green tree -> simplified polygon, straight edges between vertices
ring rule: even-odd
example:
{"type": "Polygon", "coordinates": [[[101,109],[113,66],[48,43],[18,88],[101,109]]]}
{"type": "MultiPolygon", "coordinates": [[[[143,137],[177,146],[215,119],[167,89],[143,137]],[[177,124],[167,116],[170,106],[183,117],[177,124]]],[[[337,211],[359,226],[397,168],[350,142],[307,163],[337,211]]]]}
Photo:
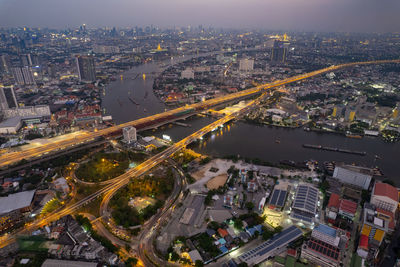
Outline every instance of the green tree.
{"type": "Polygon", "coordinates": [[[246,202],[245,206],[246,208],[246,210],[247,208],[249,212],[253,210],[254,208],[254,204],[251,202],[246,202]]]}
{"type": "Polygon", "coordinates": [[[135,267],[137,265],[138,261],[138,259],[134,257],[129,257],[125,262],[126,265],[128,266],[135,267]]]}
{"type": "Polygon", "coordinates": [[[242,220],[241,220],[238,218],[237,217],[234,221],[234,225],[235,229],[240,230],[244,229],[243,228],[243,224],[242,220]]]}
{"type": "Polygon", "coordinates": [[[195,266],[198,267],[203,267],[204,265],[203,261],[199,260],[196,260],[195,262],[195,266]]]}

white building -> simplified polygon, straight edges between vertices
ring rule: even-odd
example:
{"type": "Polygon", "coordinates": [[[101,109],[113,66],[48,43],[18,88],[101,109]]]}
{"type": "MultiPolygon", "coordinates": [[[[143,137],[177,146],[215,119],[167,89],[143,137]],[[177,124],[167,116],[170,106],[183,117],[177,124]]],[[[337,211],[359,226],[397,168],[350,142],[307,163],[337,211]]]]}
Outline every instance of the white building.
{"type": "MultiPolygon", "coordinates": [[[[340,233],[335,229],[324,224],[320,224],[313,229],[311,237],[308,241],[304,242],[302,248],[301,253],[301,257],[306,259],[310,262],[315,264],[319,266],[334,267],[340,266],[340,258],[341,250],[339,244],[341,240],[340,233]]],[[[342,240],[345,242],[346,242],[346,240],[342,240]]]]}
{"type": "Polygon", "coordinates": [[[181,79],[194,79],[194,73],[193,69],[189,68],[187,68],[181,72],[181,79]]]}
{"type": "Polygon", "coordinates": [[[340,237],[338,235],[336,230],[335,229],[323,224],[319,225],[313,229],[311,236],[316,239],[324,242],[333,246],[338,247],[340,241],[340,237]]]}
{"type": "Polygon", "coordinates": [[[124,140],[128,143],[131,143],[133,141],[137,141],[137,132],[135,127],[129,126],[124,128],[123,129],[123,136],[124,140]]]}
{"type": "Polygon", "coordinates": [[[373,189],[370,203],[374,205],[378,208],[395,213],[397,209],[399,201],[398,193],[397,189],[389,184],[383,183],[379,183],[379,182],[375,184],[373,189]]]}
{"type": "Polygon", "coordinates": [[[30,106],[8,109],[4,110],[3,113],[5,118],[10,118],[14,117],[19,116],[23,118],[36,117],[46,117],[51,116],[51,112],[49,106],[47,105],[39,105],[35,106],[30,106]]]}
{"type": "Polygon", "coordinates": [[[372,175],[366,173],[362,173],[360,169],[359,171],[356,170],[351,170],[348,168],[339,167],[335,167],[333,177],[339,180],[340,182],[353,185],[363,189],[366,190],[368,189],[372,178],[372,175]]]}
{"type": "Polygon", "coordinates": [[[252,59],[241,59],[239,62],[239,71],[252,71],[254,67],[254,60],[252,59]]]}
{"type": "Polygon", "coordinates": [[[69,187],[65,178],[61,177],[57,179],[53,182],[55,189],[60,191],[64,193],[64,194],[68,194],[69,192],[69,187]]]}

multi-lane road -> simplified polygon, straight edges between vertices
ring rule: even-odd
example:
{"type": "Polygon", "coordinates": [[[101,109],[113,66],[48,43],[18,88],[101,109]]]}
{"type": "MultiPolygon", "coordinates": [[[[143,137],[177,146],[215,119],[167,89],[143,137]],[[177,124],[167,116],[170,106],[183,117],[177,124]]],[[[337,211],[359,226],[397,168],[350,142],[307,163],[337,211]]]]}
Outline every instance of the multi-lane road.
{"type": "MultiPolygon", "coordinates": [[[[103,196],[103,200],[101,206],[101,214],[105,213],[108,204],[111,198],[117,191],[128,183],[131,178],[140,176],[147,172],[190,143],[216,128],[236,118],[245,112],[251,107],[258,104],[259,98],[248,103],[245,107],[210,124],[169,147],[163,151],[147,160],[135,168],[130,170],[113,180],[113,183],[107,185],[98,191],[73,204],[69,205],[63,209],[53,213],[46,217],[31,223],[23,229],[8,235],[4,235],[0,237],[0,247],[4,247],[14,241],[17,235],[27,233],[39,227],[41,227],[66,215],[73,213],[81,207],[99,197],[103,196]]],[[[24,158],[30,158],[54,151],[67,148],[67,147],[92,140],[97,137],[106,135],[118,131],[127,126],[134,126],[171,115],[189,109],[203,109],[236,99],[260,93],[264,90],[272,88],[308,78],[324,73],[351,66],[371,64],[394,63],[400,63],[400,60],[386,60],[382,61],[375,61],[351,63],[333,66],[316,71],[258,86],[254,88],[199,103],[158,114],[152,116],[105,129],[96,132],[86,133],[68,140],[64,140],[28,150],[19,152],[10,153],[0,156],[0,166],[14,163],[24,158]]]]}
{"type": "Polygon", "coordinates": [[[49,153],[54,153],[91,141],[100,136],[106,136],[120,132],[125,126],[132,126],[140,128],[145,126],[148,127],[153,123],[158,125],[164,118],[166,120],[172,116],[176,116],[181,113],[188,112],[186,115],[195,113],[223,103],[250,96],[257,94],[263,91],[263,90],[287,84],[306,79],[314,76],[352,66],[373,64],[396,63],[400,63],[400,60],[381,60],[375,61],[357,62],[331,66],[326,68],[284,79],[261,85],[253,88],[219,97],[168,111],[115,126],[91,132],[82,132],[81,134],[68,138],[20,151],[5,153],[0,156],[0,167],[4,167],[8,165],[17,163],[23,159],[29,160],[35,158],[43,156],[49,153]]]}
{"type": "MultiPolygon", "coordinates": [[[[107,185],[96,192],[70,205],[59,211],[41,219],[33,222],[21,230],[9,235],[4,235],[0,237],[0,247],[3,247],[15,241],[15,236],[28,233],[39,227],[41,227],[66,215],[73,213],[86,204],[103,195],[103,200],[101,204],[101,214],[104,214],[107,208],[109,202],[114,193],[127,184],[131,178],[141,176],[156,166],[187,145],[203,136],[205,134],[233,119],[239,115],[239,112],[235,112],[220,119],[208,125],[169,147],[163,151],[147,160],[136,167],[117,177],[112,184],[107,185]]],[[[245,110],[250,105],[256,103],[256,101],[252,101],[241,111],[245,110]]]]}

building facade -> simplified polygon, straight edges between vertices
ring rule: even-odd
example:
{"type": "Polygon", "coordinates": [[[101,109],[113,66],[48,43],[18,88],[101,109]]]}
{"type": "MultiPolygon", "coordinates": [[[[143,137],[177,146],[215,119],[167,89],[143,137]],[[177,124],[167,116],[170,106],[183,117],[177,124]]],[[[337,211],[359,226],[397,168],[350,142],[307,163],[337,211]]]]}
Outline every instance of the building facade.
{"type": "Polygon", "coordinates": [[[134,141],[137,141],[137,132],[135,127],[129,126],[124,128],[123,129],[123,134],[124,140],[128,143],[130,143],[134,141]]]}
{"type": "Polygon", "coordinates": [[[0,87],[0,109],[4,111],[4,110],[17,107],[17,102],[15,94],[14,89],[11,85],[10,87],[0,87]]]}
{"type": "Polygon", "coordinates": [[[397,209],[399,202],[398,197],[398,193],[397,189],[389,184],[383,183],[379,183],[379,182],[374,185],[374,187],[372,192],[371,200],[370,202],[378,208],[395,213],[397,209]]]}
{"type": "Polygon", "coordinates": [[[254,67],[254,61],[253,59],[249,59],[245,58],[247,59],[241,59],[239,62],[239,71],[243,71],[247,72],[248,71],[252,71],[254,67]]]}
{"type": "Polygon", "coordinates": [[[77,56],[76,58],[76,62],[77,70],[80,82],[81,81],[86,81],[91,82],[96,80],[96,73],[94,59],[92,56],[77,56]]]}

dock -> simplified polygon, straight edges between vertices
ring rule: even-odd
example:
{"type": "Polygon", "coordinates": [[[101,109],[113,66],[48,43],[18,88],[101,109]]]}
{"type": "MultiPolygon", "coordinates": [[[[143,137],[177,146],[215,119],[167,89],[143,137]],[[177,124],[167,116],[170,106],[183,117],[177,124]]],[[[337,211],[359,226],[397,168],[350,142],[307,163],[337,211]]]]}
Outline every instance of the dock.
{"type": "Polygon", "coordinates": [[[173,121],[173,124],[184,127],[191,127],[191,125],[189,124],[184,123],[175,121],[174,123],[173,121]]]}
{"type": "Polygon", "coordinates": [[[367,153],[363,151],[356,151],[345,149],[333,147],[326,147],[321,145],[303,144],[304,149],[305,148],[309,148],[313,149],[329,151],[336,152],[351,154],[363,156],[365,156],[367,153]]]}

